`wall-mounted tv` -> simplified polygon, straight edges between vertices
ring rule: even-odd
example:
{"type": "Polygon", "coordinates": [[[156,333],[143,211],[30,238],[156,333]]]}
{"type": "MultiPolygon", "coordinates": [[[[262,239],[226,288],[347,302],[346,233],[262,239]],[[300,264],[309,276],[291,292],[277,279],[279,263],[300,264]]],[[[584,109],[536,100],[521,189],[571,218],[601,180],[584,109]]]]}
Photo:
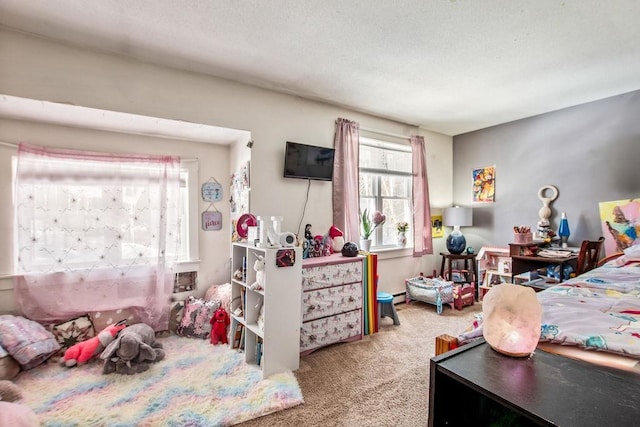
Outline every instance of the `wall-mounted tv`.
{"type": "Polygon", "coordinates": [[[284,177],[306,179],[332,181],[334,162],[334,157],[335,149],[331,148],[308,145],[295,142],[287,141],[286,143],[284,165],[284,177]]]}

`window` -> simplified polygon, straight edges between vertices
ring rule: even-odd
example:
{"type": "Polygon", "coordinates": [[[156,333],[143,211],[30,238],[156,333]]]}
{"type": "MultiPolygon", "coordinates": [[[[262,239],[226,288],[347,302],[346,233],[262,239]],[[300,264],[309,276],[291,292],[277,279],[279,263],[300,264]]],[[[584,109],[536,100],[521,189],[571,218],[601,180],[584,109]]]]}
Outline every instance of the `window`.
{"type": "MultiPolygon", "coordinates": [[[[179,222],[180,241],[174,253],[166,253],[169,257],[177,260],[176,272],[197,271],[197,263],[199,259],[198,228],[199,218],[197,213],[198,207],[198,159],[184,159],[180,165],[179,222]]],[[[135,186],[123,186],[114,192],[108,190],[95,183],[82,185],[74,184],[62,184],[69,195],[82,194],[88,204],[86,211],[90,211],[95,205],[100,204],[105,197],[111,197],[110,193],[127,204],[135,203],[138,191],[135,186]]],[[[142,249],[141,245],[134,243],[120,245],[118,258],[123,260],[132,259],[143,256],[157,256],[157,253],[149,253],[149,247],[142,249]]],[[[58,245],[67,246],[67,237],[64,233],[58,232],[53,235],[48,236],[49,242],[52,246],[58,245]]],[[[104,237],[90,227],[82,227],[87,238],[103,240],[104,237]]],[[[33,260],[38,264],[43,265],[51,261],[47,256],[41,256],[33,260]]],[[[16,176],[17,157],[13,157],[12,162],[14,189],[16,176]]],[[[67,161],[68,165],[61,170],[68,170],[73,166],[73,161],[67,161]]],[[[78,218],[77,224],[85,223],[88,218],[78,218]]],[[[76,255],[81,262],[83,257],[81,253],[76,255]]],[[[136,225],[132,223],[132,230],[135,234],[136,225]]],[[[57,161],[64,165],[65,161],[57,161]]],[[[104,170],[104,164],[99,166],[104,170]]]]}
{"type": "Polygon", "coordinates": [[[198,237],[199,231],[198,200],[199,200],[198,175],[199,164],[197,159],[181,159],[180,183],[181,203],[180,207],[181,217],[181,236],[183,236],[180,247],[180,252],[177,258],[178,260],[177,272],[197,271],[197,263],[199,260],[199,249],[198,237]]]}
{"type": "MultiPolygon", "coordinates": [[[[359,141],[359,183],[360,205],[361,210],[367,209],[371,212],[380,211],[386,216],[386,223],[377,229],[372,237],[372,247],[379,249],[398,247],[396,225],[400,222],[408,222],[411,230],[412,218],[412,155],[410,146],[371,139],[361,137],[359,141]]],[[[413,245],[412,232],[407,232],[407,246],[413,245]]]]}

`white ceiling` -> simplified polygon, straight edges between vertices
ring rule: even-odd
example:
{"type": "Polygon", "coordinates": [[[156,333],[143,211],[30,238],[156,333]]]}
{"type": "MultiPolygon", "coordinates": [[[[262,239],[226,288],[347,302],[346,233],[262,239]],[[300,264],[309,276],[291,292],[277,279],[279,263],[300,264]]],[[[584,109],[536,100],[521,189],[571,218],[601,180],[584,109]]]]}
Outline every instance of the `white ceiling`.
{"type": "Polygon", "coordinates": [[[640,1],[634,0],[245,0],[0,0],[0,25],[86,47],[123,54],[151,62],[218,76],[312,99],[321,100],[450,135],[458,134],[640,89],[640,1]]]}

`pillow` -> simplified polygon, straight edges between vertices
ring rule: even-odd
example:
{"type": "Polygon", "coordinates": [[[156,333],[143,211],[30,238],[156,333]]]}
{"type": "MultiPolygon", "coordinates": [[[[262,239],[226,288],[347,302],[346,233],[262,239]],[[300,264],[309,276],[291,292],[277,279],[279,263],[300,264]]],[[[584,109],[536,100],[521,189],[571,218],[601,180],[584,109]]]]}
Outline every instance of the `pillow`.
{"type": "Polygon", "coordinates": [[[38,418],[31,408],[25,405],[17,403],[0,401],[0,425],[4,426],[25,427],[35,427],[40,425],[38,418]]]}
{"type": "Polygon", "coordinates": [[[204,298],[206,300],[213,301],[217,300],[220,301],[222,307],[223,307],[228,311],[230,311],[230,307],[232,296],[232,287],[230,283],[227,283],[219,285],[212,285],[206,292],[204,298]]]}
{"type": "Polygon", "coordinates": [[[88,315],[84,315],[53,326],[51,327],[51,331],[62,349],[56,354],[62,356],[67,349],[79,342],[85,341],[95,336],[96,334],[92,321],[88,315]]]}
{"type": "Polygon", "coordinates": [[[128,308],[124,309],[108,310],[104,311],[94,312],[90,314],[95,332],[97,334],[109,326],[121,320],[127,320],[127,324],[130,325],[140,323],[140,319],[137,317],[132,309],[128,308]]]}
{"type": "Polygon", "coordinates": [[[176,331],[177,335],[188,337],[205,339],[209,338],[211,330],[210,320],[214,313],[220,306],[220,301],[207,301],[207,300],[190,296],[186,301],[182,319],[176,331]]]}
{"type": "Polygon", "coordinates": [[[20,364],[23,369],[30,369],[42,363],[61,348],[52,333],[48,331],[40,324],[20,316],[6,315],[0,315],[0,345],[5,348],[10,355],[20,364]]]}
{"type": "Polygon", "coordinates": [[[176,301],[171,303],[170,309],[169,320],[169,332],[173,333],[175,334],[183,316],[185,304],[185,301],[176,301]]]}

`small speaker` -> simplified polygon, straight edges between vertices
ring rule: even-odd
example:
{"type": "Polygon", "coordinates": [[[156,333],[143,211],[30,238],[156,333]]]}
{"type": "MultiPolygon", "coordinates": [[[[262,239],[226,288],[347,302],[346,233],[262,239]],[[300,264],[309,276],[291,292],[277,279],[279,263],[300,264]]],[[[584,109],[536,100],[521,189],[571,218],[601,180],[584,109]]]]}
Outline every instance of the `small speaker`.
{"type": "Polygon", "coordinates": [[[296,239],[295,234],[294,234],[290,232],[284,232],[280,234],[279,239],[279,243],[284,247],[294,247],[295,245],[296,239]]]}

